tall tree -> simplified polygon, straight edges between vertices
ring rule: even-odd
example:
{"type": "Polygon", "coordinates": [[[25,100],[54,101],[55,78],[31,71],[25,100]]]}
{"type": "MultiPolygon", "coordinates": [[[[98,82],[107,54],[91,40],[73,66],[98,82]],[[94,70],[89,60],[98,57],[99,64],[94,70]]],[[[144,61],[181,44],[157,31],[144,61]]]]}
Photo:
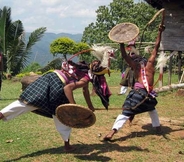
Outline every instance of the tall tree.
{"type": "Polygon", "coordinates": [[[37,29],[31,33],[31,34],[28,41],[26,43],[24,30],[22,22],[19,20],[12,22],[11,17],[11,8],[9,8],[5,6],[2,10],[0,8],[0,49],[2,52],[6,63],[4,66],[4,68],[8,74],[17,74],[27,63],[27,58],[28,60],[30,53],[31,55],[31,48],[36,42],[40,40],[46,30],[46,28],[44,27],[37,29]]]}
{"type": "MultiPolygon", "coordinates": [[[[27,61],[32,53],[31,50],[33,46],[34,45],[41,39],[44,34],[46,30],[46,27],[42,27],[33,31],[30,35],[28,39],[28,42],[26,42],[25,38],[25,34],[24,32],[20,35],[18,39],[19,39],[19,43],[15,45],[16,49],[14,50],[15,56],[15,57],[11,57],[13,58],[12,61],[13,63],[16,62],[16,64],[12,64],[12,68],[13,70],[16,74],[27,65],[27,61]]],[[[13,56],[14,56],[14,55],[12,52],[13,56]]]]}
{"type": "MultiPolygon", "coordinates": [[[[96,22],[94,22],[90,24],[85,28],[82,39],[83,42],[87,42],[90,44],[97,43],[101,43],[105,42],[106,43],[111,42],[108,37],[108,34],[111,29],[116,25],[120,23],[127,22],[133,23],[137,25],[140,29],[140,33],[144,28],[145,26],[157,11],[157,10],[151,7],[147,4],[144,2],[136,3],[135,4],[133,0],[114,0],[107,6],[99,6],[99,7],[96,12],[97,14],[96,22]]],[[[155,38],[156,32],[152,32],[156,30],[154,25],[158,25],[159,20],[155,22],[154,22],[151,29],[144,34],[146,35],[145,40],[154,40],[155,38]],[[151,33],[151,38],[150,36],[151,33]]]]}
{"type": "MultiPolygon", "coordinates": [[[[147,4],[144,2],[136,3],[135,4],[133,0],[114,0],[107,6],[101,6],[96,10],[97,15],[96,22],[94,22],[88,25],[85,29],[83,34],[82,41],[91,44],[98,43],[102,44],[113,43],[108,37],[108,34],[113,27],[119,23],[128,22],[136,24],[139,27],[140,31],[140,35],[143,39],[141,40],[144,41],[155,41],[156,31],[155,25],[156,27],[160,21],[154,21],[151,26],[149,26],[144,33],[144,34],[143,38],[142,36],[142,32],[146,25],[157,11],[157,10],[151,7],[147,4]]],[[[121,68],[122,70],[122,61],[117,61],[114,68],[121,68]]],[[[116,57],[120,57],[120,55],[116,57]]],[[[118,59],[116,60],[120,60],[122,59],[118,59]]]]}

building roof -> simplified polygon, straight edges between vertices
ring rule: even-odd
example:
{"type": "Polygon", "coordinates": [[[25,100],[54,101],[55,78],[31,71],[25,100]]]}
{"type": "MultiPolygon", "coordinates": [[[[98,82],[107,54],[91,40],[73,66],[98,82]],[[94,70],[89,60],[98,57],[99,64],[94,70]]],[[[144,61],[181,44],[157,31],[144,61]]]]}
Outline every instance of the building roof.
{"type": "Polygon", "coordinates": [[[153,8],[160,9],[164,7],[163,4],[164,3],[174,3],[172,2],[176,3],[179,3],[181,8],[184,8],[184,1],[182,0],[143,0],[145,1],[153,7],[153,8]]]}
{"type": "Polygon", "coordinates": [[[163,8],[163,0],[144,0],[154,8],[160,9],[163,8]]]}

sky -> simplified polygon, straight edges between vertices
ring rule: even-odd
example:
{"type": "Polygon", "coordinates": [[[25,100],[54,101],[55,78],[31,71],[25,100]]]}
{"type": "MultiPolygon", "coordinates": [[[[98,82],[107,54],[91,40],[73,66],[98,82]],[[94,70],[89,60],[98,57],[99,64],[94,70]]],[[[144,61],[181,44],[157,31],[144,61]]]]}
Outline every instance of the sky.
{"type": "Polygon", "coordinates": [[[41,27],[46,27],[48,32],[54,33],[58,34],[59,33],[82,34],[85,28],[86,27],[91,23],[96,21],[96,12],[95,12],[99,7],[103,5],[107,6],[114,0],[26,0],[0,0],[0,5],[2,10],[4,6],[11,8],[11,17],[12,21],[21,20],[23,24],[25,32],[31,32],[41,27]]]}

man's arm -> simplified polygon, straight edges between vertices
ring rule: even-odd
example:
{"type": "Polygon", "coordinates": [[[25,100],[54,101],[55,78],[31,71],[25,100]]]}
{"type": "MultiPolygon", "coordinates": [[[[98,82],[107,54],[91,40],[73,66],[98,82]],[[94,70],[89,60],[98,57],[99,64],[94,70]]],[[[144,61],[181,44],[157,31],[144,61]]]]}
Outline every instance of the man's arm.
{"type": "Polygon", "coordinates": [[[78,88],[83,88],[83,91],[84,97],[89,108],[90,109],[93,111],[94,111],[94,108],[91,101],[89,93],[88,86],[89,81],[85,80],[87,79],[82,78],[82,79],[76,82],[75,82],[68,84],[64,87],[64,91],[66,96],[68,99],[70,103],[75,104],[76,104],[75,99],[74,101],[73,91],[78,88]]]}
{"type": "Polygon", "coordinates": [[[154,49],[153,50],[151,55],[153,56],[151,56],[154,61],[155,59],[157,54],[160,46],[162,32],[165,30],[165,26],[163,25],[159,25],[158,35],[157,36],[154,49]]]}
{"type": "Polygon", "coordinates": [[[91,101],[89,90],[88,86],[89,88],[88,84],[87,86],[83,87],[83,95],[88,106],[88,108],[94,112],[95,111],[95,107],[94,109],[92,102],[91,101]]]}
{"type": "Polygon", "coordinates": [[[130,56],[128,56],[125,50],[124,43],[120,43],[120,48],[122,59],[126,59],[125,60],[129,65],[131,67],[134,69],[136,69],[136,66],[133,60],[132,60],[130,56]]]}
{"type": "Polygon", "coordinates": [[[153,73],[154,71],[154,64],[158,51],[160,46],[161,38],[162,31],[164,31],[165,27],[166,26],[160,25],[159,27],[158,34],[156,39],[155,46],[151,54],[151,55],[148,60],[146,67],[147,71],[149,71],[153,73]]]}

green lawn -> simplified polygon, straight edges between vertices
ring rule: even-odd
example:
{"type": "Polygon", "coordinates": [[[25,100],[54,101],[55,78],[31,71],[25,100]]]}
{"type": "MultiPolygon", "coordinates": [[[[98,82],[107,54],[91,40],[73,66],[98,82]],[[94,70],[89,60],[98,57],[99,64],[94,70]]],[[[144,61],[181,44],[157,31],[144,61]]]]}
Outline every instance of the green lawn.
{"type": "MultiPolygon", "coordinates": [[[[24,114],[8,122],[0,122],[0,161],[5,162],[12,162],[16,161],[25,162],[71,162],[92,161],[133,162],[150,162],[154,161],[159,162],[180,162],[184,161],[184,103],[183,96],[177,94],[177,90],[161,93],[159,92],[157,109],[163,129],[163,135],[156,136],[150,124],[150,119],[147,113],[137,115],[131,126],[127,124],[114,137],[112,142],[103,142],[102,139],[105,134],[110,130],[117,115],[121,113],[121,106],[126,96],[116,94],[119,92],[120,72],[113,72],[110,77],[106,76],[111,92],[109,111],[106,111],[102,105],[99,98],[96,95],[91,97],[94,105],[97,110],[95,111],[96,119],[96,123],[91,127],[84,129],[72,129],[71,142],[77,149],[72,153],[65,153],[63,149],[63,142],[59,134],[55,129],[52,119],[40,116],[33,113],[24,114]]],[[[2,85],[0,105],[0,109],[12,102],[17,98],[21,92],[21,86],[19,82],[5,80],[2,85]]],[[[81,89],[75,91],[75,98],[78,104],[86,105],[81,92],[81,89]]],[[[164,85],[167,85],[167,74],[164,74],[164,85]]],[[[177,83],[177,76],[173,76],[172,83],[177,83]]]]}

